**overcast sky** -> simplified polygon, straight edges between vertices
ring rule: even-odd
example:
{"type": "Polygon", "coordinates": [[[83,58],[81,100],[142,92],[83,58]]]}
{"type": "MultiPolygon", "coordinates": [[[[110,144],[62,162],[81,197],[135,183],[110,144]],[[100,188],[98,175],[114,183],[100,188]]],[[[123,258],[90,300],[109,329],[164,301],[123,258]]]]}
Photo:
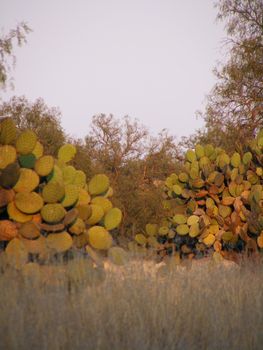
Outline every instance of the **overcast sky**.
{"type": "Polygon", "coordinates": [[[86,134],[93,114],[111,113],[120,118],[127,115],[138,119],[154,133],[166,128],[177,137],[190,134],[203,125],[202,120],[196,120],[195,111],[204,107],[205,96],[211,89],[215,81],[212,70],[218,60],[222,58],[222,40],[225,35],[222,24],[215,22],[216,10],[213,6],[213,0],[44,0],[0,0],[0,28],[6,32],[20,21],[26,21],[34,31],[28,37],[28,44],[16,51],[17,63],[13,76],[15,80],[15,90],[5,94],[4,99],[8,99],[12,95],[24,95],[31,101],[41,96],[49,106],[58,106],[62,113],[62,124],[66,131],[74,136],[82,137],[86,134]]]}

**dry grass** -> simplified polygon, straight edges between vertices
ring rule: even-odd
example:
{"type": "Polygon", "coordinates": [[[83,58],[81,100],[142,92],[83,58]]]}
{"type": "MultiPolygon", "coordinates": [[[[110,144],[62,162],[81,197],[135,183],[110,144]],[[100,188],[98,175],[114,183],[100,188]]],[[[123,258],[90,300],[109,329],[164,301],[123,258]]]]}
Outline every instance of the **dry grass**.
{"type": "Polygon", "coordinates": [[[151,264],[138,261],[121,268],[107,269],[105,276],[101,269],[92,274],[90,269],[76,263],[68,267],[44,268],[33,279],[24,277],[15,271],[7,270],[0,275],[0,349],[75,349],[108,349],[112,350],[169,349],[263,349],[263,264],[252,265],[248,263],[240,268],[229,268],[209,263],[195,265],[190,269],[161,267],[157,274],[151,264]],[[74,277],[74,281],[69,282],[68,274],[74,277]]]}

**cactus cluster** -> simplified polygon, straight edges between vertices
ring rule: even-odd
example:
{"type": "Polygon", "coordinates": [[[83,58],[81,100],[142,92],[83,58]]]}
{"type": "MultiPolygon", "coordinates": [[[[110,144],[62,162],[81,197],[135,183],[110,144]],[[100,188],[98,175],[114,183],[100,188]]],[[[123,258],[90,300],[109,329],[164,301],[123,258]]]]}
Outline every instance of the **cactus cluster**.
{"type": "Polygon", "coordinates": [[[181,171],[171,174],[165,181],[163,191],[163,204],[167,214],[159,224],[147,224],[145,231],[136,235],[134,241],[130,245],[130,250],[139,249],[143,250],[150,247],[163,255],[175,253],[181,257],[196,258],[212,254],[217,258],[225,257],[235,254],[234,252],[257,252],[263,249],[263,131],[260,131],[255,139],[251,140],[239,150],[230,155],[221,148],[216,148],[209,144],[204,146],[197,144],[195,148],[188,150],[185,154],[185,160],[181,171]]]}
{"type": "Polygon", "coordinates": [[[70,164],[76,153],[75,145],[65,144],[59,149],[57,158],[44,154],[44,149],[33,130],[19,132],[11,118],[5,118],[0,121],[0,242],[10,263],[18,267],[20,262],[24,264],[33,258],[37,261],[41,262],[60,254],[79,249],[94,258],[97,254],[96,250],[108,251],[112,260],[115,255],[117,260],[121,261],[122,257],[119,251],[112,250],[113,239],[110,232],[120,225],[122,218],[122,213],[118,208],[114,208],[109,198],[112,193],[108,177],[103,174],[97,174],[87,182],[85,173],[70,164]]]}

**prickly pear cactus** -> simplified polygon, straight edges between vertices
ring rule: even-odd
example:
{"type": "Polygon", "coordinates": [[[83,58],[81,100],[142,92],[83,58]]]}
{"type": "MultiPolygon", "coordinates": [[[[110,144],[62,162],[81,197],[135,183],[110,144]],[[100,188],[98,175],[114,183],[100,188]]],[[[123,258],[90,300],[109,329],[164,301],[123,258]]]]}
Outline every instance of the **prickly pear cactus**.
{"type": "Polygon", "coordinates": [[[182,171],[170,175],[166,180],[163,186],[163,204],[167,214],[159,224],[148,224],[143,232],[136,234],[130,248],[150,248],[156,251],[161,255],[172,254],[178,254],[182,257],[197,258],[208,255],[227,257],[239,252],[254,252],[263,251],[263,131],[260,131],[256,138],[243,147],[243,150],[229,155],[223,149],[215,148],[211,145],[196,145],[195,149],[191,149],[186,152],[182,171]]]}
{"type": "MultiPolygon", "coordinates": [[[[95,264],[99,264],[100,251],[107,251],[113,246],[113,239],[110,231],[115,229],[121,224],[122,214],[118,208],[114,208],[109,198],[113,192],[106,174],[97,174],[87,182],[85,173],[80,170],[75,169],[71,163],[76,153],[75,145],[67,144],[59,149],[57,159],[46,154],[34,131],[30,130],[19,132],[11,118],[0,119],[0,240],[6,248],[7,261],[16,268],[20,268],[33,258],[39,263],[59,255],[67,255],[76,250],[81,250],[84,255],[90,256],[95,264]]],[[[110,255],[120,262],[121,258],[119,251],[111,250],[110,255]]]]}

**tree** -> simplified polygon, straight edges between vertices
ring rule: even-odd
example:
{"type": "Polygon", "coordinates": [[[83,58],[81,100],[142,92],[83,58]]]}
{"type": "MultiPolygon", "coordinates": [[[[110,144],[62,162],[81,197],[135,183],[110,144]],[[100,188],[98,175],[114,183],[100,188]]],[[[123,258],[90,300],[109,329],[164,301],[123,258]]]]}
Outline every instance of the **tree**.
{"type": "Polygon", "coordinates": [[[9,82],[12,86],[12,79],[10,76],[12,68],[15,64],[16,60],[14,53],[14,44],[21,46],[26,43],[26,38],[28,33],[32,31],[29,26],[25,22],[21,22],[15,28],[10,30],[8,34],[0,37],[0,90],[1,88],[5,89],[9,82]]]}
{"type": "Polygon", "coordinates": [[[263,11],[262,0],[221,0],[216,3],[218,11],[217,20],[224,21],[228,36],[226,40],[227,56],[227,60],[214,70],[217,81],[207,99],[207,104],[204,113],[199,113],[205,121],[205,130],[200,130],[189,142],[211,142],[217,146],[221,146],[230,151],[234,150],[235,144],[234,140],[238,140],[242,144],[248,138],[252,137],[259,128],[263,127],[263,11]]]}
{"type": "Polygon", "coordinates": [[[66,141],[66,136],[60,122],[61,112],[56,108],[49,108],[41,98],[32,103],[28,101],[25,97],[13,97],[7,102],[3,102],[0,106],[0,117],[12,117],[14,120],[19,130],[30,129],[34,130],[44,147],[47,154],[56,155],[59,147],[66,141]]]}
{"type": "Polygon", "coordinates": [[[149,222],[157,222],[162,215],[163,210],[162,205],[162,195],[161,186],[166,176],[175,170],[178,153],[174,138],[168,135],[164,129],[157,137],[151,137],[148,130],[136,120],[126,117],[121,120],[116,119],[113,115],[107,115],[102,114],[93,117],[91,125],[91,129],[85,139],[85,146],[87,157],[92,161],[91,174],[100,172],[104,172],[109,176],[114,189],[114,195],[113,200],[114,204],[122,209],[124,219],[121,229],[122,235],[131,236],[144,229],[145,225],[149,222]]]}

